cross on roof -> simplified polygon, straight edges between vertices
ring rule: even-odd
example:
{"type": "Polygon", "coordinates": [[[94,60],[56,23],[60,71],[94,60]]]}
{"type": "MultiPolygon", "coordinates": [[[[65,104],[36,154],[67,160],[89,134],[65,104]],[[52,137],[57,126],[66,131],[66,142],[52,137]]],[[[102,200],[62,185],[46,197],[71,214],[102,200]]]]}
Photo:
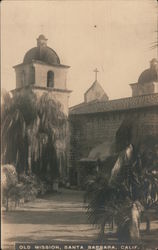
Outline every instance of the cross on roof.
{"type": "Polygon", "coordinates": [[[99,72],[97,68],[94,70],[95,74],[95,79],[97,82],[97,76],[98,72],[99,72]]]}

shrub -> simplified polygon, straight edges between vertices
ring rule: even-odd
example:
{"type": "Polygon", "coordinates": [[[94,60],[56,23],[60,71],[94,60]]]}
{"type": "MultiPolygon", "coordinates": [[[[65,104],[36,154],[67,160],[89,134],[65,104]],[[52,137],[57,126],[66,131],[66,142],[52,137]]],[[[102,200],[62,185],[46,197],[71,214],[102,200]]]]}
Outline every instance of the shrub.
{"type": "Polygon", "coordinates": [[[18,183],[17,175],[15,167],[12,165],[6,164],[8,165],[2,165],[2,191],[3,197],[2,201],[6,209],[7,212],[9,208],[9,199],[13,196],[15,196],[15,190],[18,183]]]}
{"type": "Polygon", "coordinates": [[[19,176],[19,180],[18,181],[16,170],[14,166],[12,165],[3,165],[2,168],[2,189],[3,197],[2,202],[7,212],[9,209],[9,201],[14,202],[16,208],[20,203],[20,199],[26,202],[33,200],[37,197],[38,194],[44,194],[46,191],[46,185],[36,177],[33,175],[26,175],[24,174],[19,176]]]}
{"type": "Polygon", "coordinates": [[[23,196],[25,202],[27,202],[33,200],[40,194],[44,194],[46,191],[46,186],[44,182],[43,182],[38,178],[34,175],[26,175],[24,174],[20,176],[19,179],[20,184],[19,185],[21,184],[21,187],[19,191],[22,195],[22,198],[23,196]]]}

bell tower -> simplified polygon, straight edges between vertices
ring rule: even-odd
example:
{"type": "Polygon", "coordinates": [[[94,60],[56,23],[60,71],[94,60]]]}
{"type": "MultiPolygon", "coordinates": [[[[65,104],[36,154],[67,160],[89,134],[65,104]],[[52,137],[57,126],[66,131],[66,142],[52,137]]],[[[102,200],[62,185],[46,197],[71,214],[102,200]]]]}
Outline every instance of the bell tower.
{"type": "Polygon", "coordinates": [[[40,95],[44,92],[48,91],[51,92],[53,98],[57,99],[62,105],[65,113],[68,114],[68,102],[69,96],[71,91],[67,89],[67,75],[69,66],[60,63],[60,59],[56,52],[51,48],[46,45],[48,40],[45,36],[41,34],[37,39],[37,46],[32,48],[26,52],[22,63],[17,65],[13,67],[15,69],[16,77],[16,89],[19,89],[27,87],[32,87],[33,90],[40,95]]]}
{"type": "Polygon", "coordinates": [[[143,71],[140,75],[138,79],[138,83],[136,83],[130,84],[130,85],[132,89],[132,96],[136,96],[145,95],[149,94],[158,93],[158,60],[155,58],[153,58],[150,62],[150,68],[147,69],[143,71]]]}

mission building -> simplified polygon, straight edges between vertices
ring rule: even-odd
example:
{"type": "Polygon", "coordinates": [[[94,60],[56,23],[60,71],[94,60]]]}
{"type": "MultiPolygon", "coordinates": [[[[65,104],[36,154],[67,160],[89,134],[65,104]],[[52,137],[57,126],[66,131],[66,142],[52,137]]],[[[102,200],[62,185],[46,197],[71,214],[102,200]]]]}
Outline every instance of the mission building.
{"type": "Polygon", "coordinates": [[[58,152],[60,172],[61,176],[69,178],[71,185],[80,185],[81,178],[79,178],[79,169],[81,165],[86,162],[92,162],[96,163],[98,159],[103,161],[110,153],[109,146],[114,141],[116,132],[127,114],[135,115],[142,120],[142,133],[146,134],[147,133],[158,136],[158,62],[156,58],[151,60],[149,69],[142,72],[137,83],[130,84],[132,91],[132,97],[118,99],[116,100],[109,100],[108,96],[100,84],[97,79],[97,70],[95,70],[96,74],[96,78],[94,82],[84,95],[84,102],[73,107],[69,108],[68,102],[71,91],[67,89],[67,74],[69,66],[60,63],[60,59],[56,52],[51,48],[47,46],[47,40],[44,35],[40,35],[37,39],[37,46],[29,50],[25,55],[22,63],[15,66],[14,67],[16,75],[16,88],[13,92],[17,94],[24,90],[31,88],[38,98],[44,93],[50,93],[52,98],[58,100],[61,104],[63,111],[68,118],[69,115],[69,128],[64,143],[59,143],[58,152]],[[65,163],[62,160],[65,153],[67,161],[65,171],[64,168],[65,163]]]}

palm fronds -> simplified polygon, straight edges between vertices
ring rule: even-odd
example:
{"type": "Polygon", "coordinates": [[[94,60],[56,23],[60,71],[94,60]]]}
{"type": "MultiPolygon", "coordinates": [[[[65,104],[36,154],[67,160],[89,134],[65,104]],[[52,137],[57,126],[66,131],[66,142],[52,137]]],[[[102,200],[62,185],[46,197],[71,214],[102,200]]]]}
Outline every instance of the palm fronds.
{"type": "Polygon", "coordinates": [[[12,163],[15,165],[18,172],[34,171],[42,176],[49,176],[48,171],[54,176],[53,178],[58,175],[58,167],[57,158],[58,150],[65,151],[65,141],[67,130],[67,118],[63,112],[60,103],[52,97],[50,93],[43,93],[38,99],[33,90],[29,88],[13,94],[12,96],[5,92],[3,96],[2,115],[2,154],[3,164],[12,163]]]}

